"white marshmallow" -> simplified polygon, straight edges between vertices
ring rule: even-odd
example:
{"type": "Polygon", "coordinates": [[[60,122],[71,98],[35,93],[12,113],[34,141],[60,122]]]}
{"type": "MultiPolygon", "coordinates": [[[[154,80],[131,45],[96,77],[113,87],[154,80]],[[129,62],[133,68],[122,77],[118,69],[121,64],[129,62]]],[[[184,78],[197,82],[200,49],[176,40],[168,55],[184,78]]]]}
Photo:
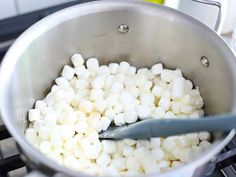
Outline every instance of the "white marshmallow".
{"type": "Polygon", "coordinates": [[[177,77],[177,78],[173,80],[172,87],[172,97],[173,99],[177,99],[182,97],[184,93],[185,79],[182,77],[177,77]]]}
{"type": "Polygon", "coordinates": [[[115,115],[114,118],[114,122],[116,126],[120,126],[125,124],[124,115],[124,113],[120,113],[122,114],[115,115]]]}
{"type": "Polygon", "coordinates": [[[124,170],[126,168],[125,163],[125,161],[126,163],[125,158],[121,158],[119,159],[112,159],[111,163],[111,167],[112,166],[118,170],[119,171],[124,170]]]}
{"type": "Polygon", "coordinates": [[[121,62],[118,68],[118,72],[123,74],[127,74],[128,71],[130,67],[130,64],[128,62],[122,61],[124,62],[121,62]]]}
{"type": "Polygon", "coordinates": [[[32,121],[40,120],[41,118],[40,110],[38,109],[30,109],[28,113],[29,119],[29,121],[33,122],[32,121]]]}
{"type": "Polygon", "coordinates": [[[124,118],[125,122],[131,124],[129,123],[133,123],[137,121],[138,120],[138,116],[136,112],[137,111],[128,111],[130,112],[125,112],[124,114],[124,118]]]}
{"type": "Polygon", "coordinates": [[[143,120],[144,119],[150,118],[149,117],[151,113],[151,110],[148,106],[144,105],[140,105],[136,107],[138,108],[136,110],[139,118],[143,120]]]}
{"type": "Polygon", "coordinates": [[[150,138],[150,147],[153,148],[159,148],[161,145],[161,139],[159,138],[150,138]]]}
{"type": "Polygon", "coordinates": [[[104,86],[104,81],[102,77],[98,76],[91,82],[92,87],[96,89],[102,89],[104,86]]]}
{"type": "Polygon", "coordinates": [[[125,157],[129,157],[133,155],[134,149],[134,147],[126,145],[123,149],[123,154],[125,157]]]}
{"type": "Polygon", "coordinates": [[[35,104],[35,109],[42,109],[46,107],[47,105],[45,101],[41,100],[37,100],[35,104]]]}
{"type": "Polygon", "coordinates": [[[160,63],[153,65],[151,69],[151,72],[154,73],[152,74],[156,76],[161,74],[163,70],[163,65],[160,63]]]}
{"type": "Polygon", "coordinates": [[[32,144],[36,144],[37,140],[37,133],[34,128],[29,128],[27,129],[26,130],[25,135],[27,140],[32,144]]]}
{"type": "Polygon", "coordinates": [[[121,103],[126,104],[124,105],[131,104],[133,102],[133,98],[131,94],[128,92],[125,91],[121,93],[120,98],[121,103]]]}
{"type": "Polygon", "coordinates": [[[204,150],[207,149],[213,145],[209,142],[204,140],[200,142],[199,144],[200,148],[201,146],[204,150]]]}
{"type": "Polygon", "coordinates": [[[180,110],[181,112],[185,114],[189,114],[193,112],[194,111],[192,106],[190,105],[181,105],[180,110]]]}
{"type": "Polygon", "coordinates": [[[95,58],[91,58],[86,61],[86,66],[89,71],[97,71],[99,67],[99,63],[97,59],[95,58]]]}
{"type": "Polygon", "coordinates": [[[84,60],[81,54],[76,53],[71,56],[71,60],[73,64],[75,67],[80,66],[84,64],[84,60]]]}
{"type": "Polygon", "coordinates": [[[102,100],[103,98],[104,93],[102,89],[92,89],[90,93],[90,100],[93,101],[102,100]]]}
{"type": "Polygon", "coordinates": [[[105,101],[100,99],[101,100],[96,100],[96,103],[95,101],[94,106],[95,108],[98,112],[103,113],[106,108],[106,102],[105,101]]]}
{"type": "Polygon", "coordinates": [[[103,116],[101,119],[102,123],[102,129],[103,131],[107,130],[111,123],[111,120],[108,118],[103,116]]]}
{"type": "Polygon", "coordinates": [[[49,154],[52,150],[52,149],[51,145],[49,141],[42,141],[39,146],[39,148],[42,153],[49,154]]]}
{"type": "Polygon", "coordinates": [[[162,97],[161,98],[158,103],[158,107],[159,105],[164,111],[168,111],[170,108],[171,104],[170,100],[162,97]]]}
{"type": "Polygon", "coordinates": [[[205,140],[208,141],[209,141],[211,136],[209,132],[203,131],[205,132],[199,132],[198,136],[201,141],[205,140]]]}
{"type": "Polygon", "coordinates": [[[189,80],[185,80],[184,88],[184,92],[187,93],[188,93],[192,90],[193,86],[192,82],[189,80]]]}
{"type": "Polygon", "coordinates": [[[129,170],[134,170],[139,171],[140,167],[139,161],[134,157],[129,157],[127,158],[126,159],[126,168],[129,170]]]}
{"type": "Polygon", "coordinates": [[[89,86],[89,82],[85,79],[78,79],[75,83],[75,88],[80,89],[78,90],[87,89],[89,86]]]}
{"type": "Polygon", "coordinates": [[[159,161],[163,159],[164,157],[164,153],[162,149],[160,148],[154,148],[153,150],[152,148],[151,154],[153,158],[157,161],[159,161]]]}
{"type": "Polygon", "coordinates": [[[79,122],[75,124],[75,131],[78,133],[85,133],[88,129],[88,125],[86,121],[79,121],[79,122]]]}
{"type": "Polygon", "coordinates": [[[142,105],[151,106],[155,105],[154,104],[154,96],[151,94],[142,94],[140,97],[140,101],[142,105]]]}
{"type": "Polygon", "coordinates": [[[75,73],[74,69],[70,66],[66,65],[63,67],[62,74],[61,72],[62,77],[63,77],[68,80],[71,80],[73,77],[75,73]]]}
{"type": "Polygon", "coordinates": [[[128,69],[127,75],[130,76],[134,76],[136,74],[137,68],[133,66],[129,66],[131,67],[128,69]]]}
{"type": "Polygon", "coordinates": [[[124,88],[123,89],[123,84],[122,84],[119,82],[114,82],[111,87],[111,93],[118,94],[122,92],[124,88]]]}
{"type": "Polygon", "coordinates": [[[60,77],[55,80],[55,81],[57,85],[61,88],[66,90],[66,89],[70,88],[70,84],[69,81],[62,77],[60,77]]]}
{"type": "Polygon", "coordinates": [[[93,108],[93,103],[87,100],[81,100],[80,104],[79,105],[79,109],[84,112],[87,113],[88,113],[92,112],[93,108]]]}
{"type": "Polygon", "coordinates": [[[110,73],[113,74],[117,74],[119,65],[116,63],[110,63],[109,65],[110,73]]]}
{"type": "Polygon", "coordinates": [[[110,156],[106,153],[101,153],[101,154],[96,160],[97,165],[105,167],[109,165],[111,161],[111,160],[110,156]]]}
{"type": "Polygon", "coordinates": [[[104,140],[100,143],[102,143],[103,151],[104,152],[110,154],[114,153],[116,150],[116,145],[114,141],[108,140],[104,140]]]}
{"type": "Polygon", "coordinates": [[[136,144],[136,141],[132,139],[124,139],[125,144],[128,144],[126,145],[132,146],[136,144]]]}
{"type": "Polygon", "coordinates": [[[75,73],[79,79],[80,78],[86,79],[90,76],[90,72],[86,69],[84,65],[80,66],[77,66],[75,69],[75,73]]]}

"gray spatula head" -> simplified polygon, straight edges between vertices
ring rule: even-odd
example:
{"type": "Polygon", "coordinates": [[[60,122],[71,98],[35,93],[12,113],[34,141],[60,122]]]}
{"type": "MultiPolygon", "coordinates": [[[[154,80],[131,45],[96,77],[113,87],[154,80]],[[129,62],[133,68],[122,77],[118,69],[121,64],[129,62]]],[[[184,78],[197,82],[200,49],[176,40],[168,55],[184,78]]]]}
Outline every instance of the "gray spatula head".
{"type": "Polygon", "coordinates": [[[183,134],[192,132],[205,131],[228,131],[236,128],[236,115],[225,114],[223,115],[212,116],[196,119],[149,119],[141,121],[131,124],[118,127],[112,127],[107,130],[100,133],[100,139],[123,139],[127,138],[136,139],[147,139],[153,137],[165,137],[175,135],[183,134]]]}

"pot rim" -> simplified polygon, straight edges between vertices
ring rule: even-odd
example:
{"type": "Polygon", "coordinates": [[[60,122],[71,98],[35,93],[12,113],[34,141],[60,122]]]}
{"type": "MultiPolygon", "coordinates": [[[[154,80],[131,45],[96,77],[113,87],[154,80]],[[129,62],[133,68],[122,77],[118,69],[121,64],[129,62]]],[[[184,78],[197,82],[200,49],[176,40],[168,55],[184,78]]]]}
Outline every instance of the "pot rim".
{"type": "MultiPolygon", "coordinates": [[[[150,13],[155,12],[157,8],[164,11],[168,11],[176,15],[180,16],[186,20],[190,21],[196,26],[203,29],[214,36],[220,42],[224,44],[224,48],[230,52],[235,56],[227,45],[220,36],[219,36],[211,29],[204,24],[193,18],[183,13],[171,8],[150,3],[140,2],[122,1],[117,0],[113,1],[97,1],[89,2],[69,7],[52,14],[36,23],[29,28],[22,34],[18,37],[14,43],[10,48],[6,54],[4,58],[0,67],[0,85],[5,86],[0,88],[0,109],[3,121],[9,131],[19,145],[26,154],[30,153],[30,157],[33,157],[32,161],[34,161],[38,164],[43,164],[56,171],[72,176],[85,176],[89,177],[91,175],[86,175],[81,172],[73,171],[54,162],[43,155],[31,145],[28,142],[22,133],[15,128],[14,124],[12,124],[10,116],[7,114],[5,101],[9,83],[11,76],[12,71],[13,71],[19,57],[26,48],[38,37],[48,30],[62,23],[76,18],[80,16],[86,15],[92,13],[106,11],[111,11],[115,9],[127,9],[132,8],[139,11],[143,11],[144,9],[148,8],[150,13]]],[[[216,147],[212,148],[206,152],[204,156],[182,166],[165,173],[158,175],[163,177],[176,175],[176,173],[181,171],[185,176],[187,171],[188,172],[200,166],[210,160],[214,156],[221,151],[224,146],[232,139],[235,134],[235,130],[232,130],[225,139],[220,142],[216,147]]],[[[155,175],[148,175],[151,176],[157,176],[155,175]]]]}

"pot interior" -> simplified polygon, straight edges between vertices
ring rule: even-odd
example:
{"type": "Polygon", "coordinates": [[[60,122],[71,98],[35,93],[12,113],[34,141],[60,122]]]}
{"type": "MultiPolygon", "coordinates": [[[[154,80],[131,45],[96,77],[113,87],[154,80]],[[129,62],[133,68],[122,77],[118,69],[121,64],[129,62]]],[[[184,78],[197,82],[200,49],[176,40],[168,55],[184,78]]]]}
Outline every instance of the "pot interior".
{"type": "Polygon", "coordinates": [[[199,88],[205,103],[205,114],[219,114],[229,112],[234,112],[236,80],[235,73],[233,69],[236,65],[234,56],[225,43],[212,31],[205,26],[189,17],[168,8],[152,5],[144,5],[130,3],[125,5],[121,3],[109,3],[109,5],[99,4],[76,6],[55,14],[40,22],[30,29],[19,39],[8,53],[4,60],[16,60],[8,74],[10,80],[4,91],[7,113],[11,119],[12,123],[23,133],[28,110],[33,107],[35,101],[44,97],[53,83],[55,78],[59,76],[63,65],[70,63],[70,56],[77,52],[82,54],[85,58],[94,57],[98,58],[101,65],[113,62],[126,61],[139,68],[144,67],[149,67],[161,61],[167,68],[178,68],[182,70],[186,77],[192,81],[199,88]],[[125,34],[121,34],[118,30],[118,25],[125,24],[129,26],[129,32],[125,34]],[[200,60],[203,56],[207,57],[209,61],[209,67],[204,67],[200,60]]]}

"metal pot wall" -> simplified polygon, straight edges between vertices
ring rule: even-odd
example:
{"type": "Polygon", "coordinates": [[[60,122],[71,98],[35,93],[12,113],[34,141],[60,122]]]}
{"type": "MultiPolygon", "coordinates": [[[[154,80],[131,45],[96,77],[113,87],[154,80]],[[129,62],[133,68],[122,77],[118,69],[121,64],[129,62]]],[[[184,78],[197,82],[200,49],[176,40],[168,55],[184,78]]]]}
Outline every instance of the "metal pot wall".
{"type": "MultiPolygon", "coordinates": [[[[218,114],[228,112],[236,113],[236,58],[225,42],[212,30],[198,21],[173,9],[152,4],[117,1],[97,1],[71,7],[53,14],[34,25],[19,37],[7,53],[2,63],[0,71],[0,93],[1,115],[8,129],[15,139],[30,165],[48,174],[60,176],[86,176],[85,174],[79,173],[60,166],[45,157],[28,143],[24,136],[24,132],[26,124],[27,111],[33,107],[35,100],[43,98],[54,80],[59,74],[63,65],[67,64],[71,55],[76,52],[82,53],[85,58],[97,56],[101,64],[125,60],[138,67],[149,67],[158,62],[163,62],[167,68],[180,68],[187,78],[191,79],[199,88],[205,102],[205,113],[210,114],[218,114]],[[127,25],[129,29],[120,27],[121,23],[127,25]]],[[[216,156],[235,134],[234,130],[227,134],[223,134],[215,139],[212,147],[195,160],[181,167],[161,175],[166,177],[177,176],[192,176],[197,171],[200,177],[205,164],[216,156]]]]}

